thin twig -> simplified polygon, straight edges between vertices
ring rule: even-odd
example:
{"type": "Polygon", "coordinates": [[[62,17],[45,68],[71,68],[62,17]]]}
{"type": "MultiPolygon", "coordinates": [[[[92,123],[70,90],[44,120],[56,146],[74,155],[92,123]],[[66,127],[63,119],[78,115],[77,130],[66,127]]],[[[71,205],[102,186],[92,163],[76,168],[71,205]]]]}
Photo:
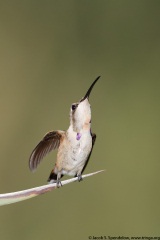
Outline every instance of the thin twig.
{"type": "MultiPolygon", "coordinates": [[[[53,184],[49,184],[33,188],[25,190],[14,192],[2,194],[0,194],[0,206],[14,203],[25,200],[32,198],[50,191],[57,188],[57,184],[55,183],[51,183],[53,184]]],[[[78,180],[78,177],[77,177],[62,181],[62,186],[76,181],[78,180]]],[[[102,172],[106,170],[101,170],[93,173],[83,175],[82,178],[85,178],[102,172]]]]}

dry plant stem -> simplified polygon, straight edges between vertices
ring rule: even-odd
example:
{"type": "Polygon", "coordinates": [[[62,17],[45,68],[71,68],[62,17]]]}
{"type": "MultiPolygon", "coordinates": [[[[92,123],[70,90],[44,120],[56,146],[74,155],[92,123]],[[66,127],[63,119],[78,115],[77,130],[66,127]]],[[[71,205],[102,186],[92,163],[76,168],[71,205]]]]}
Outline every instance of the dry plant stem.
{"type": "MultiPolygon", "coordinates": [[[[14,203],[25,200],[32,198],[50,191],[57,188],[57,184],[55,183],[51,184],[49,184],[33,188],[25,190],[14,192],[2,194],[0,194],[0,206],[14,203]]],[[[74,177],[76,178],[70,178],[72,179],[65,180],[61,182],[63,186],[70,183],[74,182],[78,180],[78,177],[74,177]]],[[[83,179],[90,176],[100,173],[106,170],[101,170],[93,173],[87,174],[86,174],[82,176],[83,179]]]]}

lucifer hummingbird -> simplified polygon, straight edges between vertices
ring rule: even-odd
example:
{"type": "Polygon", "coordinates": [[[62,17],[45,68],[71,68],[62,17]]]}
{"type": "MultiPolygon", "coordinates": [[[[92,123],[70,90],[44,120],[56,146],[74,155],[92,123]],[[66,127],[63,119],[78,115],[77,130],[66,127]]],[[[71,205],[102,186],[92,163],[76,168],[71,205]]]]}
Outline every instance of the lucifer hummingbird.
{"type": "Polygon", "coordinates": [[[57,160],[54,167],[49,176],[48,181],[50,183],[56,182],[58,188],[62,185],[60,180],[63,175],[77,176],[79,181],[83,180],[82,179],[82,174],[87,165],[91,155],[92,151],[96,138],[96,134],[91,132],[91,107],[89,101],[89,97],[93,87],[100,77],[99,75],[92,84],[83,98],[79,102],[71,104],[70,115],[70,125],[67,131],[62,131],[60,130],[48,132],[38,144],[32,152],[29,159],[29,167],[31,171],[34,171],[43,158],[51,151],[57,148],[58,150],[57,156],[57,160]]]}

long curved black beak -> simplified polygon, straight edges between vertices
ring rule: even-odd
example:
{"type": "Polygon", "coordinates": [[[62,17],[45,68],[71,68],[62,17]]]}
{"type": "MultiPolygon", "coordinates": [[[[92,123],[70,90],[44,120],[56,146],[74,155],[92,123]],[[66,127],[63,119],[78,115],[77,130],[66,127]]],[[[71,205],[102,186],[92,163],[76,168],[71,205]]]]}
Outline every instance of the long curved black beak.
{"type": "Polygon", "coordinates": [[[80,102],[84,101],[87,97],[89,99],[90,94],[93,88],[93,87],[100,77],[99,75],[94,81],[90,87],[85,95],[81,100],[80,102]]]}

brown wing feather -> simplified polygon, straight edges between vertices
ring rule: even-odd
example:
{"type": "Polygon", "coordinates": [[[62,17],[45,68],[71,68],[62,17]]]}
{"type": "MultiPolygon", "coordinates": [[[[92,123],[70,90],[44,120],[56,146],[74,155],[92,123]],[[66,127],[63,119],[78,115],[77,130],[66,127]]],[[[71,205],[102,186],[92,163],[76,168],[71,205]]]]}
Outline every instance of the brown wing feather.
{"type": "Polygon", "coordinates": [[[32,152],[29,159],[29,167],[31,171],[35,170],[36,169],[38,165],[45,156],[51,151],[59,147],[61,139],[65,132],[63,131],[50,131],[52,132],[48,132],[35,148],[32,152]]]}

